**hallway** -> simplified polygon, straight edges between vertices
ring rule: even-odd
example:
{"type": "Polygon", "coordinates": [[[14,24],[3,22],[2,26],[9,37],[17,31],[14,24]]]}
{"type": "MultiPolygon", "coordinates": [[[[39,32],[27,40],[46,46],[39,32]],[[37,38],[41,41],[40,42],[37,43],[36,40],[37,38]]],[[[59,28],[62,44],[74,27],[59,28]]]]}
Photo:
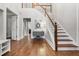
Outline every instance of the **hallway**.
{"type": "Polygon", "coordinates": [[[36,39],[30,40],[26,37],[23,38],[23,39],[19,41],[14,41],[16,40],[11,41],[11,46],[12,44],[11,49],[11,51],[6,53],[7,54],[2,55],[5,56],[64,56],[62,55],[67,56],[75,56],[79,55],[79,51],[67,51],[63,52],[65,51],[61,52],[60,50],[60,52],[56,52],[53,50],[52,49],[48,44],[46,41],[47,40],[41,39],[36,39]]]}

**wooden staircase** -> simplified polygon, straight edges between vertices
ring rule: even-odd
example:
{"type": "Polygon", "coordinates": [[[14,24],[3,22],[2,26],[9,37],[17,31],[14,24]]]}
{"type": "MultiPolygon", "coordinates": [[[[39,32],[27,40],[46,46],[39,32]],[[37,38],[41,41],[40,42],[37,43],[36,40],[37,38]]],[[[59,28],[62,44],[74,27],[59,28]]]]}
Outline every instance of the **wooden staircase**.
{"type": "MultiPolygon", "coordinates": [[[[54,30],[55,32],[54,32],[54,38],[55,40],[54,41],[55,41],[55,49],[56,51],[70,51],[73,50],[74,51],[74,50],[78,50],[79,49],[78,46],[75,45],[73,42],[73,40],[69,37],[69,35],[66,33],[66,31],[62,28],[62,26],[60,26],[61,25],[54,21],[52,21],[53,19],[49,15],[47,11],[46,8],[44,8],[43,6],[40,5],[40,4],[38,4],[44,10],[45,14],[48,18],[52,24],[53,27],[54,27],[54,30]],[[78,49],[77,48],[78,48],[78,49]]],[[[49,44],[50,44],[50,43],[49,44]]],[[[51,45],[52,45],[52,44],[51,45]]]]}
{"type": "Polygon", "coordinates": [[[74,45],[72,38],[71,40],[68,34],[67,34],[65,30],[64,32],[64,30],[61,26],[57,25],[58,26],[57,29],[57,38],[58,44],[57,42],[58,51],[67,51],[74,50],[79,46],[74,45]]]}

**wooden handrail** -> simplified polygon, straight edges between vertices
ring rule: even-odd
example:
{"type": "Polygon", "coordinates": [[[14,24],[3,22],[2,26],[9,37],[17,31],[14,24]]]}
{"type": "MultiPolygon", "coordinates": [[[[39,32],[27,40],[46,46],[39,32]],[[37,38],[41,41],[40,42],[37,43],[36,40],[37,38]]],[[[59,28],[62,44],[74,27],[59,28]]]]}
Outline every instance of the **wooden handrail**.
{"type": "Polygon", "coordinates": [[[48,6],[49,7],[53,5],[45,5],[47,4],[43,5],[39,5],[39,3],[32,3],[32,5],[33,7],[38,6],[48,6]]]}
{"type": "Polygon", "coordinates": [[[55,27],[55,25],[51,18],[47,12],[45,8],[40,5],[38,5],[42,8],[44,8],[42,9],[46,12],[45,13],[51,22],[54,27],[55,27]]]}

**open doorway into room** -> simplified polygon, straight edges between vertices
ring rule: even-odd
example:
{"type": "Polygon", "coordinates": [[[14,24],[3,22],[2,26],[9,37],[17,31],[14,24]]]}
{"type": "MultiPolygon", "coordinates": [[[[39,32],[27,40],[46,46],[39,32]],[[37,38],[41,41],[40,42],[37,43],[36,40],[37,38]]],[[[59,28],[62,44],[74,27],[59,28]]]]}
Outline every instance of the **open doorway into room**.
{"type": "Polygon", "coordinates": [[[17,15],[7,8],[6,15],[6,19],[7,17],[6,22],[6,39],[10,39],[15,40],[17,39],[17,15]]]}
{"type": "Polygon", "coordinates": [[[27,36],[29,40],[29,37],[31,37],[31,30],[30,26],[31,18],[23,18],[23,36],[27,36]]]}

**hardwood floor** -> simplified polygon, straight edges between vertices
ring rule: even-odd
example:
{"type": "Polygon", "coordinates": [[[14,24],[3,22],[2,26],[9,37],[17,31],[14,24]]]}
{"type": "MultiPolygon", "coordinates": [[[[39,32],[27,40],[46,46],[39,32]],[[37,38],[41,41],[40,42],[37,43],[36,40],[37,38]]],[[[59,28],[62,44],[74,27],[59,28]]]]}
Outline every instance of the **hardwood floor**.
{"type": "Polygon", "coordinates": [[[58,52],[55,52],[49,45],[46,41],[47,40],[41,39],[31,39],[33,40],[27,39],[27,37],[23,38],[22,40],[18,41],[13,41],[12,39],[11,44],[11,51],[4,54],[3,56],[78,56],[79,55],[79,51],[67,51],[63,52],[65,51],[61,52],[62,51],[58,52]]]}

